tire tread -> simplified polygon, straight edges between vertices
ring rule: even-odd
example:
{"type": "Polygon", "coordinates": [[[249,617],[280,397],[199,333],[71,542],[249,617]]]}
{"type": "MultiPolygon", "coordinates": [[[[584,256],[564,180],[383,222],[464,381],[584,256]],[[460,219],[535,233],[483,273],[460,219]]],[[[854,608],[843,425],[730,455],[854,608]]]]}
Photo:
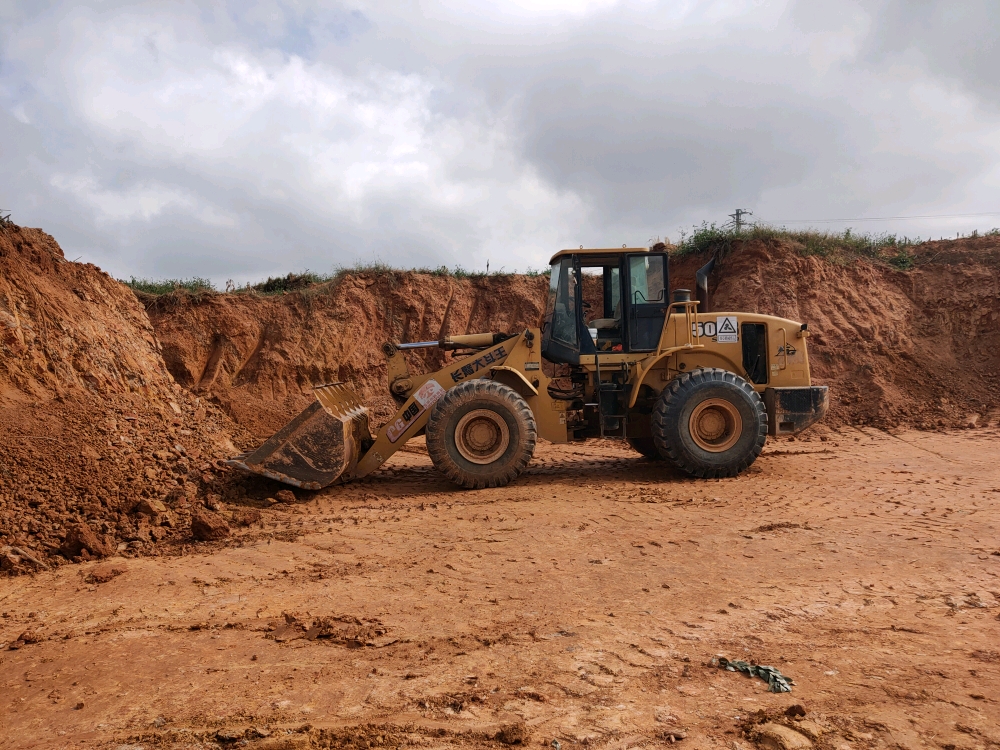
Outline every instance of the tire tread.
{"type": "Polygon", "coordinates": [[[481,378],[462,383],[446,392],[433,408],[426,427],[428,453],[435,467],[453,482],[466,489],[481,489],[505,486],[518,477],[530,463],[537,440],[536,422],[530,408],[524,399],[510,387],[498,382],[481,378]],[[504,467],[502,471],[489,475],[474,474],[457,465],[448,451],[445,436],[445,429],[450,416],[469,400],[482,399],[502,402],[513,413],[516,420],[525,426],[524,434],[519,442],[516,459],[504,467]]]}
{"type": "Polygon", "coordinates": [[[767,438],[767,413],[759,396],[748,382],[734,373],[720,368],[701,368],[679,376],[669,383],[658,400],[652,416],[652,433],[655,444],[661,453],[676,466],[689,474],[703,478],[715,478],[734,477],[749,467],[761,453],[767,438]],[[756,438],[750,452],[743,456],[737,461],[721,466],[708,466],[687,457],[668,437],[671,414],[681,406],[686,396],[693,388],[707,382],[726,383],[740,388],[749,398],[758,414],[756,438]]]}

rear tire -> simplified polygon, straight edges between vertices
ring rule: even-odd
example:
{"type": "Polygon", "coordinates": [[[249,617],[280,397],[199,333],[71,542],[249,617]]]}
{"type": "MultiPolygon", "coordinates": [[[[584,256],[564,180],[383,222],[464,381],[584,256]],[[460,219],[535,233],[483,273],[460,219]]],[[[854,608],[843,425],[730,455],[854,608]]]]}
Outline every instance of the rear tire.
{"type": "Polygon", "coordinates": [[[767,415],[762,401],[749,382],[731,372],[716,368],[697,370],[681,375],[669,384],[660,396],[653,414],[652,435],[657,448],[681,470],[698,477],[733,477],[751,466],[763,448],[767,434],[767,415]]]}
{"type": "Polygon", "coordinates": [[[658,450],[652,437],[632,437],[627,439],[628,444],[636,451],[648,459],[656,461],[663,460],[663,456],[658,450]]]}
{"type": "Polygon", "coordinates": [[[469,490],[504,486],[521,474],[531,459],[536,442],[536,424],[531,411],[524,399],[514,389],[494,381],[478,379],[463,383],[448,391],[434,406],[426,428],[428,452],[435,467],[455,483],[469,490]]]}

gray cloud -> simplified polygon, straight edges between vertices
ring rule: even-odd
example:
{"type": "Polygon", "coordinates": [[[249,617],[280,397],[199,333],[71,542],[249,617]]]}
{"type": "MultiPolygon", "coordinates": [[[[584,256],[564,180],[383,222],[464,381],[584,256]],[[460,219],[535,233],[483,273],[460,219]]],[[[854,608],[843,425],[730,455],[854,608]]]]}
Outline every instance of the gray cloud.
{"type": "MultiPolygon", "coordinates": [[[[0,204],[22,223],[45,227],[73,258],[80,254],[119,275],[210,276],[219,282],[376,259],[398,265],[541,266],[560,245],[639,243],[706,219],[720,221],[738,204],[767,219],[975,212],[995,209],[1000,188],[1000,116],[995,109],[997,45],[987,3],[875,2],[618,3],[508,0],[489,9],[443,1],[397,7],[375,2],[342,4],[266,1],[252,5],[220,2],[203,8],[159,3],[103,3],[97,11],[66,2],[12,4],[0,11],[0,170],[0,204]]],[[[898,222],[883,228],[914,234],[945,234],[990,222],[963,219],[898,222]]]]}
{"type": "Polygon", "coordinates": [[[960,2],[940,2],[936,0],[886,0],[869,5],[874,27],[865,47],[867,60],[883,65],[906,64],[917,66],[929,75],[956,85],[978,97],[982,105],[989,108],[997,108],[1000,91],[1000,27],[997,4],[991,0],[964,0],[960,2]]]}

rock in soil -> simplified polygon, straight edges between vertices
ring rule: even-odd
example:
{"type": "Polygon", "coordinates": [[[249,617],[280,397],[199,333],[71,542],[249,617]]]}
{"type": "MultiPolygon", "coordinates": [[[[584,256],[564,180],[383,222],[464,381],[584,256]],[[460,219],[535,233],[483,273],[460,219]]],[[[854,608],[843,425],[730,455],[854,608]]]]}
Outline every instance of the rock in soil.
{"type": "Polygon", "coordinates": [[[157,499],[149,498],[143,498],[138,504],[135,509],[136,513],[154,517],[166,512],[167,508],[164,503],[157,499]]]}
{"type": "Polygon", "coordinates": [[[296,502],[296,496],[291,490],[283,489],[275,493],[275,498],[279,503],[291,504],[296,502]]]}
{"type": "Polygon", "coordinates": [[[35,644],[44,640],[40,634],[33,630],[28,629],[22,633],[17,640],[22,642],[25,644],[35,644]]]}
{"type": "Polygon", "coordinates": [[[18,573],[30,569],[32,565],[37,569],[49,569],[48,565],[30,553],[20,548],[11,546],[0,547],[0,570],[11,573],[18,573]]]}
{"type": "Polygon", "coordinates": [[[234,511],[233,519],[236,524],[240,526],[251,526],[261,521],[261,511],[255,508],[241,508],[234,511]]]}
{"type": "Polygon", "coordinates": [[[224,539],[230,535],[230,528],[227,522],[218,514],[205,510],[196,509],[192,512],[191,521],[191,533],[197,541],[212,541],[224,539]]]}
{"type": "Polygon", "coordinates": [[[106,583],[126,572],[124,566],[108,564],[102,564],[92,569],[86,578],[86,582],[95,584],[106,583]]]}
{"type": "Polygon", "coordinates": [[[64,556],[71,559],[81,556],[86,552],[88,557],[106,557],[110,552],[104,543],[88,525],[81,523],[70,527],[60,549],[64,556]]]}
{"type": "Polygon", "coordinates": [[[817,741],[820,737],[826,733],[825,729],[814,722],[809,720],[796,720],[794,729],[801,734],[803,734],[812,740],[817,741]]]}
{"type": "Polygon", "coordinates": [[[765,750],[807,750],[813,746],[811,741],[804,735],[786,726],[772,722],[768,722],[757,729],[755,734],[759,746],[765,750]]]}
{"type": "Polygon", "coordinates": [[[518,722],[502,726],[496,735],[496,739],[506,745],[527,744],[529,734],[526,725],[522,722],[518,722]]]}

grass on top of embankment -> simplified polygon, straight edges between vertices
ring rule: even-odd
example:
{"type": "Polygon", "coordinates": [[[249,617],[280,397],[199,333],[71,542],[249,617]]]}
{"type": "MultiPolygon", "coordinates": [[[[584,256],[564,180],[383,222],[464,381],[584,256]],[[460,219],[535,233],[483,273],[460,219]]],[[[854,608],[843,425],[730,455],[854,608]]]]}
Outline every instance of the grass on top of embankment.
{"type": "Polygon", "coordinates": [[[841,264],[847,264],[859,257],[882,263],[886,263],[902,270],[908,270],[914,266],[913,248],[925,241],[920,238],[911,238],[890,233],[859,233],[849,228],[840,233],[811,230],[791,230],[759,224],[738,229],[734,227],[704,223],[699,227],[695,227],[691,234],[683,234],[673,254],[680,255],[711,253],[726,255],[738,244],[751,241],[760,241],[766,244],[781,242],[797,245],[797,250],[803,255],[817,255],[841,264]]]}
{"type": "MultiPolygon", "coordinates": [[[[839,232],[825,232],[814,230],[792,230],[759,224],[737,229],[731,226],[719,226],[705,222],[689,233],[682,233],[678,245],[669,247],[671,255],[679,257],[694,254],[713,254],[719,257],[727,255],[743,243],[758,241],[767,245],[788,244],[804,256],[816,255],[841,265],[847,265],[861,259],[888,265],[901,270],[909,270],[919,263],[913,250],[926,240],[888,233],[859,233],[849,229],[839,232]]],[[[239,285],[229,282],[224,289],[217,289],[210,280],[198,277],[159,280],[133,277],[123,282],[138,293],[155,296],[177,293],[195,295],[219,293],[274,295],[304,290],[338,280],[346,275],[390,275],[414,273],[459,279],[481,279],[521,275],[534,277],[548,274],[550,270],[530,270],[517,274],[503,270],[488,272],[470,271],[460,267],[400,269],[381,262],[373,262],[337,267],[330,273],[316,273],[308,270],[239,285]]],[[[992,229],[984,236],[1000,236],[1000,229],[992,229]]],[[[967,236],[973,238],[980,236],[977,231],[967,236]]]]}
{"type": "Polygon", "coordinates": [[[332,274],[317,273],[307,270],[301,273],[289,273],[285,276],[269,277],[264,281],[237,285],[230,282],[220,291],[210,280],[199,277],[183,279],[152,279],[132,277],[121,281],[136,292],[156,296],[179,292],[194,295],[209,293],[222,293],[274,295],[297,291],[338,280],[346,275],[372,274],[377,275],[411,273],[428,274],[434,276],[461,279],[481,279],[521,275],[534,277],[548,274],[548,269],[541,271],[532,269],[518,274],[501,270],[489,273],[470,271],[460,267],[450,268],[443,266],[432,268],[400,269],[381,263],[369,263],[337,268],[332,274]]]}

